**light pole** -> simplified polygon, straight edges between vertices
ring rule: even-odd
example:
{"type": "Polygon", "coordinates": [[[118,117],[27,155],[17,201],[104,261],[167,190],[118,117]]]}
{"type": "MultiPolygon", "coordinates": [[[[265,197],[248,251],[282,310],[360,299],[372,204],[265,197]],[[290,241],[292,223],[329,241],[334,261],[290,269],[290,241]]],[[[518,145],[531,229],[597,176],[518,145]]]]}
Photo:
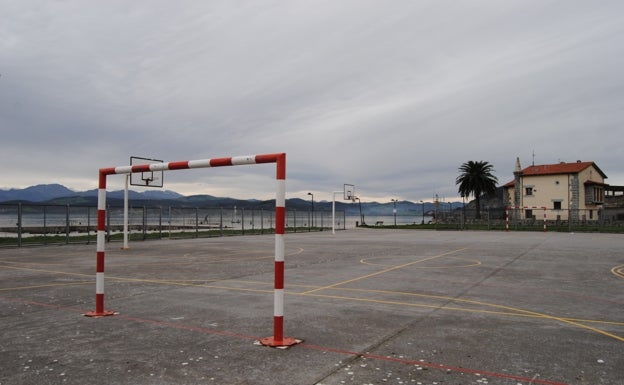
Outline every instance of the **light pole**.
{"type": "Polygon", "coordinates": [[[397,213],[396,204],[398,200],[396,199],[391,199],[391,201],[393,202],[393,206],[394,224],[395,229],[397,225],[397,223],[396,219],[397,213]]]}
{"type": "Polygon", "coordinates": [[[362,210],[361,201],[359,197],[355,197],[355,199],[357,199],[359,203],[359,208],[361,224],[359,225],[365,225],[364,220],[364,218],[362,214],[362,210]]]}
{"type": "Polygon", "coordinates": [[[306,194],[311,196],[311,210],[312,214],[311,221],[311,226],[314,227],[314,197],[313,193],[309,192],[306,194]]]}
{"type": "Polygon", "coordinates": [[[420,200],[420,202],[422,205],[422,219],[421,224],[424,225],[424,221],[425,207],[425,202],[422,200],[420,200]]]}

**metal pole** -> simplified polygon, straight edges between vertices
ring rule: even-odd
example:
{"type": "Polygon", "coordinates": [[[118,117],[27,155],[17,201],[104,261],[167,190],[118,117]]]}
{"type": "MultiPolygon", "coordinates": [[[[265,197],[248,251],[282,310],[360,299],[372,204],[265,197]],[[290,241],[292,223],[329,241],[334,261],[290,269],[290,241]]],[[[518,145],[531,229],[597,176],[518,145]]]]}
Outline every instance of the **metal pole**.
{"type": "Polygon", "coordinates": [[[199,210],[197,206],[195,209],[195,238],[198,238],[199,234],[199,222],[198,218],[199,218],[198,210],[199,210]]]}
{"type": "Polygon", "coordinates": [[[69,204],[67,204],[66,207],[66,229],[66,244],[69,244],[70,229],[69,210],[69,204]]]}
{"type": "Polygon", "coordinates": [[[46,211],[47,206],[43,206],[43,218],[44,236],[44,244],[47,244],[47,209],[46,211]]]}
{"type": "Polygon", "coordinates": [[[18,202],[17,222],[17,224],[18,246],[21,247],[22,245],[22,204],[18,202]]]}
{"type": "Polygon", "coordinates": [[[245,210],[244,206],[241,210],[241,231],[242,235],[245,235],[245,210]]]}
{"type": "Polygon", "coordinates": [[[147,211],[146,206],[143,206],[142,217],[142,223],[143,227],[142,232],[142,236],[143,240],[146,240],[147,236],[147,211]]]}
{"type": "Polygon", "coordinates": [[[397,212],[396,205],[397,201],[396,199],[392,199],[393,204],[393,208],[394,224],[395,229],[397,226],[397,221],[396,216],[397,218],[397,212]]]}
{"type": "Polygon", "coordinates": [[[343,191],[335,191],[333,192],[332,211],[332,234],[335,234],[335,207],[336,195],[337,193],[341,193],[343,191]]]}
{"type": "Polygon", "coordinates": [[[264,338],[259,341],[264,345],[271,346],[288,346],[296,344],[302,341],[292,338],[284,337],[284,328],[283,324],[284,318],[284,270],[285,240],[284,242],[286,217],[285,202],[285,182],[286,172],[285,165],[286,158],[284,153],[277,158],[277,185],[275,215],[276,226],[275,233],[275,260],[274,265],[275,269],[274,286],[274,332],[273,336],[264,338]]]}

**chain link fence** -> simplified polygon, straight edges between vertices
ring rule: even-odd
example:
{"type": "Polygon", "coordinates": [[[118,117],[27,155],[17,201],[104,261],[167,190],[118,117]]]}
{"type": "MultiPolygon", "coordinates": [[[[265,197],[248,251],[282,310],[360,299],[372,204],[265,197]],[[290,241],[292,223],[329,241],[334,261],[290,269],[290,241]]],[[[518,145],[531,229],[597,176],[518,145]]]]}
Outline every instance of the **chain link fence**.
{"type": "Polygon", "coordinates": [[[473,209],[463,208],[445,212],[437,212],[431,226],[440,229],[477,230],[539,231],[580,232],[624,232],[624,208],[603,208],[596,210],[575,209],[569,210],[557,210],[538,207],[511,208],[487,208],[480,211],[480,215],[473,209]]]}
{"type": "MultiPolygon", "coordinates": [[[[275,230],[275,210],[230,207],[160,207],[134,206],[128,208],[128,239],[132,241],[154,239],[172,239],[265,234],[273,234],[275,230]]],[[[97,207],[74,205],[45,205],[17,203],[19,204],[0,204],[0,247],[19,247],[27,245],[64,244],[75,243],[95,243],[97,231],[97,207]]],[[[332,213],[327,211],[304,211],[290,210],[286,208],[286,232],[304,232],[332,230],[332,213]]],[[[106,238],[108,242],[123,241],[124,215],[124,207],[114,207],[107,207],[106,216],[107,229],[106,238]]],[[[337,230],[345,230],[345,212],[337,211],[333,228],[337,230]]]]}

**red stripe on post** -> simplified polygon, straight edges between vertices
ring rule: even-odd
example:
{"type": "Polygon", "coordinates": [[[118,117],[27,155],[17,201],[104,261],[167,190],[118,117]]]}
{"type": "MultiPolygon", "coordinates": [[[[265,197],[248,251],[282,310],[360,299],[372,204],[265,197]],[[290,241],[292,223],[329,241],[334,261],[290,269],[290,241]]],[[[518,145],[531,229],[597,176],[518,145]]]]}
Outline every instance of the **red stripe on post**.
{"type": "Polygon", "coordinates": [[[275,163],[279,154],[266,154],[262,155],[256,155],[255,158],[255,162],[256,164],[267,163],[275,163]]]}
{"type": "Polygon", "coordinates": [[[106,180],[107,175],[116,173],[114,168],[103,168],[99,170],[99,180],[98,188],[101,189],[105,189],[106,187],[106,180]]]}
{"type": "Polygon", "coordinates": [[[284,234],[285,232],[285,208],[283,207],[279,207],[279,206],[275,208],[275,220],[276,226],[275,233],[278,234],[284,234]]]}
{"type": "Polygon", "coordinates": [[[97,215],[97,230],[100,231],[106,231],[106,210],[98,210],[97,215]]]}
{"type": "Polygon", "coordinates": [[[276,261],[274,267],[275,270],[274,275],[275,273],[274,282],[274,289],[284,289],[284,261],[276,261]]]}
{"type": "Polygon", "coordinates": [[[220,158],[210,159],[210,165],[211,167],[230,166],[232,165],[232,158],[230,157],[228,158],[220,158]]]}
{"type": "Polygon", "coordinates": [[[276,345],[277,346],[278,346],[282,345],[284,332],[283,331],[283,316],[274,316],[274,329],[273,338],[276,345]]]}
{"type": "Polygon", "coordinates": [[[104,314],[104,294],[102,293],[96,293],[96,308],[95,313],[96,315],[100,315],[104,314]]]}
{"type": "Polygon", "coordinates": [[[138,165],[135,165],[131,167],[131,171],[134,173],[139,172],[149,172],[150,170],[150,165],[148,164],[142,164],[138,165]]]}
{"type": "Polygon", "coordinates": [[[103,273],[104,271],[104,264],[105,252],[97,252],[96,255],[96,272],[99,273],[103,273]]]}
{"type": "Polygon", "coordinates": [[[277,172],[276,178],[279,180],[285,180],[286,178],[286,155],[287,154],[283,153],[277,155],[276,164],[277,162],[276,169],[277,167],[276,174],[277,172]]]}
{"type": "Polygon", "coordinates": [[[178,162],[170,162],[168,165],[168,169],[170,170],[187,169],[189,168],[188,161],[182,161],[178,162]]]}

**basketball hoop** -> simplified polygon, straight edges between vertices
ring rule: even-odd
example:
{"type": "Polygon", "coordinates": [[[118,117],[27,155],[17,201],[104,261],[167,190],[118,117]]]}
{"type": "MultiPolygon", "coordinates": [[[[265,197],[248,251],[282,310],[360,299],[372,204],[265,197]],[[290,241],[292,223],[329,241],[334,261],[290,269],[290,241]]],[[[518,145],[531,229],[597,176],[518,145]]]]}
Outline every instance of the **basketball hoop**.
{"type": "MultiPolygon", "coordinates": [[[[163,170],[156,171],[148,170],[149,171],[144,171],[130,174],[130,185],[137,186],[162,188],[163,186],[164,174],[163,170]]],[[[141,157],[131,156],[130,159],[130,166],[141,165],[146,165],[158,163],[164,163],[164,160],[145,158],[141,157]]]]}

